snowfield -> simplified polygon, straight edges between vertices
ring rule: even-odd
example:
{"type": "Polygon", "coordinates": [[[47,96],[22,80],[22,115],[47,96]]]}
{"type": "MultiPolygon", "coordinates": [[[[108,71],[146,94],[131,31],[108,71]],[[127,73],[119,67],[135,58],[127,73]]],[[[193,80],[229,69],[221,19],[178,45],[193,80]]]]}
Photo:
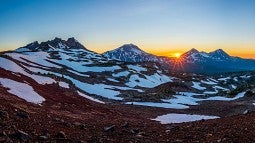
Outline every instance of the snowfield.
{"type": "Polygon", "coordinates": [[[21,98],[29,102],[37,104],[41,104],[45,99],[39,95],[39,94],[35,92],[33,88],[27,84],[23,83],[8,79],[4,78],[0,78],[0,82],[3,87],[9,88],[8,92],[21,98]]]}
{"type": "Polygon", "coordinates": [[[220,78],[217,80],[222,81],[226,81],[232,78],[228,77],[224,77],[226,78],[220,78]]]}
{"type": "Polygon", "coordinates": [[[114,77],[123,77],[121,76],[126,77],[128,76],[130,72],[128,71],[123,71],[115,74],[114,72],[112,75],[114,77]]]}
{"type": "Polygon", "coordinates": [[[83,82],[80,81],[67,76],[65,76],[65,78],[71,80],[75,85],[75,86],[84,91],[90,94],[93,94],[101,96],[107,98],[117,100],[121,100],[124,98],[118,97],[116,96],[120,94],[120,92],[118,91],[112,90],[110,89],[114,87],[113,86],[102,84],[90,84],[83,82]]]}
{"type": "Polygon", "coordinates": [[[244,97],[244,96],[246,92],[242,92],[238,94],[233,98],[229,98],[220,96],[210,97],[206,99],[208,100],[214,100],[227,101],[235,100],[240,98],[244,97]]]}
{"type": "MultiPolygon", "coordinates": [[[[0,56],[0,67],[5,69],[6,70],[13,72],[22,74],[32,78],[34,80],[38,83],[41,84],[51,84],[57,82],[53,79],[45,76],[34,75],[36,74],[30,74],[28,73],[22,68],[15,63],[7,59],[1,58],[0,56]]],[[[42,72],[42,70],[37,70],[37,72],[42,72]]],[[[32,71],[36,68],[30,68],[33,69],[32,71]]]]}
{"type": "Polygon", "coordinates": [[[205,84],[212,85],[216,85],[217,83],[213,81],[208,80],[206,81],[203,80],[200,82],[205,84]]]}
{"type": "Polygon", "coordinates": [[[149,76],[147,75],[145,75],[145,78],[140,77],[138,74],[131,75],[128,83],[125,84],[130,87],[134,87],[138,86],[141,87],[152,88],[164,83],[168,82],[172,82],[171,78],[167,76],[163,75],[160,75],[157,73],[154,74],[149,76]]]}
{"type": "Polygon", "coordinates": [[[41,65],[39,66],[54,68],[52,67],[57,68],[61,68],[61,67],[51,63],[46,60],[47,59],[51,56],[46,52],[26,52],[21,54],[19,53],[8,53],[4,55],[7,55],[13,58],[14,59],[30,64],[36,63],[36,65],[41,65]],[[24,60],[25,59],[27,60],[24,60]]]}
{"type": "Polygon", "coordinates": [[[59,86],[63,87],[64,88],[69,88],[69,84],[68,84],[65,82],[59,82],[59,86]]]}
{"type": "Polygon", "coordinates": [[[216,119],[221,117],[216,116],[212,116],[198,115],[183,114],[179,114],[171,113],[170,114],[162,115],[157,117],[157,118],[151,120],[159,121],[162,124],[179,123],[189,122],[201,120],[216,119]]]}
{"type": "Polygon", "coordinates": [[[168,108],[175,109],[185,109],[190,107],[185,105],[180,104],[176,104],[164,103],[148,102],[126,102],[126,104],[133,105],[149,106],[152,107],[168,108]]]}
{"type": "Polygon", "coordinates": [[[236,97],[230,98],[219,96],[217,96],[205,98],[197,98],[200,96],[204,96],[204,94],[200,94],[189,92],[179,92],[178,95],[173,95],[173,98],[167,99],[162,99],[163,102],[162,103],[146,102],[127,102],[126,104],[140,105],[144,106],[159,107],[165,108],[180,109],[185,109],[189,108],[189,105],[198,105],[200,101],[208,101],[212,100],[217,101],[230,101],[238,99],[244,97],[245,93],[245,92],[240,93],[235,96],[236,97]],[[197,97],[194,97],[195,96],[197,97]]]}
{"type": "Polygon", "coordinates": [[[193,85],[192,87],[199,90],[205,90],[206,88],[199,85],[202,83],[198,82],[193,82],[192,81],[193,85]]]}
{"type": "Polygon", "coordinates": [[[147,69],[138,65],[127,65],[128,68],[133,70],[137,72],[147,71],[147,69]]]}

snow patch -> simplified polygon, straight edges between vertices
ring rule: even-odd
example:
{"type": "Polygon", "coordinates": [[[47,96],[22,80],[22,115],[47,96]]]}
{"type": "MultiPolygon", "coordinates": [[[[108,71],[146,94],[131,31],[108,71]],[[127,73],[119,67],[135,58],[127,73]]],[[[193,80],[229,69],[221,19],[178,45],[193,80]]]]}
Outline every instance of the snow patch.
{"type": "Polygon", "coordinates": [[[116,96],[120,94],[120,93],[121,92],[117,91],[111,89],[118,86],[113,86],[102,84],[90,84],[82,82],[79,81],[68,76],[63,76],[67,79],[71,80],[75,85],[75,86],[84,91],[90,94],[93,94],[101,96],[107,98],[117,100],[121,100],[124,98],[118,97],[116,96]]]}
{"type": "Polygon", "coordinates": [[[19,82],[5,78],[0,78],[0,82],[3,87],[9,88],[8,92],[17,96],[29,102],[37,104],[39,104],[46,100],[45,99],[39,95],[39,94],[35,92],[33,88],[27,84],[19,82]]]}
{"type": "Polygon", "coordinates": [[[244,75],[239,77],[242,78],[247,79],[251,77],[252,76],[244,75]]]}
{"type": "Polygon", "coordinates": [[[128,85],[126,86],[132,87],[132,88],[137,86],[141,87],[152,88],[164,83],[171,82],[173,81],[168,76],[164,75],[160,75],[157,73],[154,74],[149,76],[144,74],[145,78],[138,77],[140,76],[136,74],[130,76],[129,82],[125,84],[128,85]]]}
{"type": "Polygon", "coordinates": [[[147,69],[138,65],[127,65],[128,68],[134,70],[138,72],[145,71],[147,71],[147,69]]]}
{"type": "Polygon", "coordinates": [[[206,81],[202,80],[201,82],[205,84],[212,85],[216,85],[218,83],[208,80],[206,81]]]}
{"type": "Polygon", "coordinates": [[[108,81],[116,82],[120,82],[112,78],[107,78],[108,81]]]}
{"type": "Polygon", "coordinates": [[[202,83],[198,82],[193,82],[192,81],[193,85],[192,87],[199,90],[205,90],[206,88],[199,85],[202,83]]]}
{"type": "Polygon", "coordinates": [[[212,88],[216,89],[225,90],[223,91],[228,91],[229,89],[221,87],[222,86],[215,86],[212,88]]]}
{"type": "Polygon", "coordinates": [[[62,68],[57,65],[51,63],[46,60],[47,58],[48,60],[50,56],[49,53],[45,52],[27,52],[25,53],[21,53],[23,54],[17,53],[8,53],[4,54],[7,55],[13,58],[14,59],[30,64],[32,64],[30,62],[36,63],[45,67],[49,67],[62,68]],[[23,59],[27,59],[25,60],[23,59]],[[27,60],[28,60],[27,62],[26,60],[27,60]],[[31,61],[29,62],[28,61],[31,61]]]}
{"type": "Polygon", "coordinates": [[[205,91],[204,94],[217,94],[218,93],[217,89],[216,91],[205,91]]]}
{"type": "Polygon", "coordinates": [[[221,117],[216,116],[212,116],[198,115],[185,114],[181,114],[169,113],[171,114],[162,115],[157,117],[157,118],[151,120],[159,121],[162,124],[179,123],[190,122],[201,120],[216,119],[221,117]]]}
{"type": "Polygon", "coordinates": [[[234,90],[235,89],[238,87],[232,84],[231,86],[234,90]]]}
{"type": "Polygon", "coordinates": [[[220,78],[217,80],[222,81],[226,81],[232,78],[228,77],[224,77],[226,78],[220,78]]]}
{"type": "Polygon", "coordinates": [[[98,103],[105,104],[105,102],[99,100],[91,97],[82,93],[78,91],[78,94],[81,96],[86,98],[90,100],[98,103]]]}
{"type": "Polygon", "coordinates": [[[189,108],[188,106],[179,104],[162,103],[150,102],[126,102],[126,104],[133,105],[149,106],[152,107],[169,108],[174,109],[184,109],[189,108]]]}
{"type": "MultiPolygon", "coordinates": [[[[0,67],[6,70],[17,73],[20,73],[29,77],[36,81],[37,83],[42,84],[51,84],[56,82],[55,80],[49,77],[41,76],[33,74],[30,74],[24,71],[24,69],[19,66],[15,63],[7,59],[0,57],[0,67]]],[[[39,71],[42,73],[45,73],[45,70],[43,70],[37,69],[36,72],[40,72],[39,71]]],[[[33,72],[36,68],[30,68],[28,69],[32,69],[33,72]]]]}
{"type": "Polygon", "coordinates": [[[112,74],[113,77],[127,77],[128,76],[130,72],[128,71],[123,71],[118,73],[114,74],[116,73],[112,74]]]}
{"type": "Polygon", "coordinates": [[[210,97],[205,100],[214,100],[227,101],[235,100],[240,98],[244,97],[244,96],[246,92],[242,92],[238,94],[233,98],[229,98],[220,96],[210,97]]]}
{"type": "Polygon", "coordinates": [[[63,81],[59,82],[59,86],[63,87],[64,88],[69,88],[69,84],[65,82],[61,82],[63,81]]]}

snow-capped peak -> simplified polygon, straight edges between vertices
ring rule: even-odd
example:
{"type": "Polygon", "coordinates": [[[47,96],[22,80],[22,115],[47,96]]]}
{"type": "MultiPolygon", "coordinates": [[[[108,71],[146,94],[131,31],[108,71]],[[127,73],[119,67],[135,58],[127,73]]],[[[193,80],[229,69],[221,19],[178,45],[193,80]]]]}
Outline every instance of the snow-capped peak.
{"type": "Polygon", "coordinates": [[[194,60],[199,53],[199,51],[194,48],[192,48],[192,49],[182,55],[181,57],[185,59],[189,59],[192,58],[194,60]]]}
{"type": "Polygon", "coordinates": [[[201,51],[203,52],[200,52],[194,48],[189,51],[185,53],[181,56],[184,60],[185,59],[190,62],[196,62],[194,61],[204,62],[208,60],[218,61],[222,61],[227,60],[231,58],[226,52],[221,49],[218,49],[212,52],[208,53],[201,51]]]}
{"type": "Polygon", "coordinates": [[[187,52],[190,53],[199,53],[199,51],[197,49],[193,48],[189,51],[187,52]]]}
{"type": "Polygon", "coordinates": [[[143,51],[137,46],[133,44],[124,44],[124,45],[116,49],[117,50],[119,50],[127,52],[134,52],[140,54],[141,52],[145,52],[143,51]]]}
{"type": "Polygon", "coordinates": [[[218,49],[212,52],[210,52],[210,54],[214,54],[225,55],[229,56],[225,51],[221,49],[218,49]]]}
{"type": "Polygon", "coordinates": [[[47,40],[49,41],[39,43],[36,41],[25,46],[17,49],[16,52],[31,51],[46,51],[62,49],[79,49],[88,50],[74,38],[68,38],[68,40],[67,41],[63,40],[60,38],[57,37],[53,39],[55,40],[47,40]]]}
{"type": "Polygon", "coordinates": [[[114,50],[105,52],[103,55],[108,58],[110,59],[119,60],[127,62],[135,62],[152,61],[157,61],[158,59],[158,57],[154,55],[147,53],[139,48],[139,47],[133,44],[126,44],[114,50]]]}
{"type": "Polygon", "coordinates": [[[200,52],[194,48],[192,48],[192,49],[183,54],[182,57],[186,57],[191,56],[195,54],[198,54],[200,52]]]}
{"type": "Polygon", "coordinates": [[[226,52],[221,49],[218,49],[214,51],[209,53],[210,57],[216,59],[221,60],[225,60],[230,58],[230,57],[226,52]]]}

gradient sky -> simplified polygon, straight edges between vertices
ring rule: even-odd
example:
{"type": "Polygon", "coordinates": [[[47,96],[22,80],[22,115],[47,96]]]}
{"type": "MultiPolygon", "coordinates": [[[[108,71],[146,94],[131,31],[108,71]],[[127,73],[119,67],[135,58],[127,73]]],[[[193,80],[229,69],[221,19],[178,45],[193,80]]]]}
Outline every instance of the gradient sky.
{"type": "Polygon", "coordinates": [[[74,37],[89,49],[101,53],[105,51],[114,49],[126,43],[132,43],[138,46],[147,52],[151,52],[155,54],[168,56],[175,52],[184,52],[192,48],[208,52],[219,48],[223,49],[232,55],[250,58],[255,58],[255,0],[0,0],[0,51],[6,50],[15,49],[34,41],[44,41],[58,37],[65,39],[69,37],[74,37]]]}

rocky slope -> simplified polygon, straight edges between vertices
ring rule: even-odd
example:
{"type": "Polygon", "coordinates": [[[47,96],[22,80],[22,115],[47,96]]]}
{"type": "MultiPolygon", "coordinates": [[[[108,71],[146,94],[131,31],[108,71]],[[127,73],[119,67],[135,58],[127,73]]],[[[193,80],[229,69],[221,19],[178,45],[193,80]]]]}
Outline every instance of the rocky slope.
{"type": "MultiPolygon", "coordinates": [[[[70,89],[66,89],[57,85],[40,85],[35,81],[28,77],[15,75],[7,71],[1,71],[0,76],[22,82],[20,79],[25,79],[36,91],[45,97],[46,101],[39,105],[27,102],[9,93],[4,87],[0,87],[0,137],[0,142],[117,142],[189,142],[254,142],[254,132],[255,127],[253,123],[254,122],[255,112],[246,112],[242,115],[238,115],[212,120],[204,120],[195,122],[176,124],[167,124],[163,125],[150,119],[170,112],[181,113],[184,111],[172,111],[168,109],[146,107],[142,107],[131,105],[105,104],[98,103],[79,96],[75,90],[70,89]]],[[[220,108],[220,103],[215,107],[220,108]]],[[[212,109],[209,104],[208,109],[212,109]]]]}

